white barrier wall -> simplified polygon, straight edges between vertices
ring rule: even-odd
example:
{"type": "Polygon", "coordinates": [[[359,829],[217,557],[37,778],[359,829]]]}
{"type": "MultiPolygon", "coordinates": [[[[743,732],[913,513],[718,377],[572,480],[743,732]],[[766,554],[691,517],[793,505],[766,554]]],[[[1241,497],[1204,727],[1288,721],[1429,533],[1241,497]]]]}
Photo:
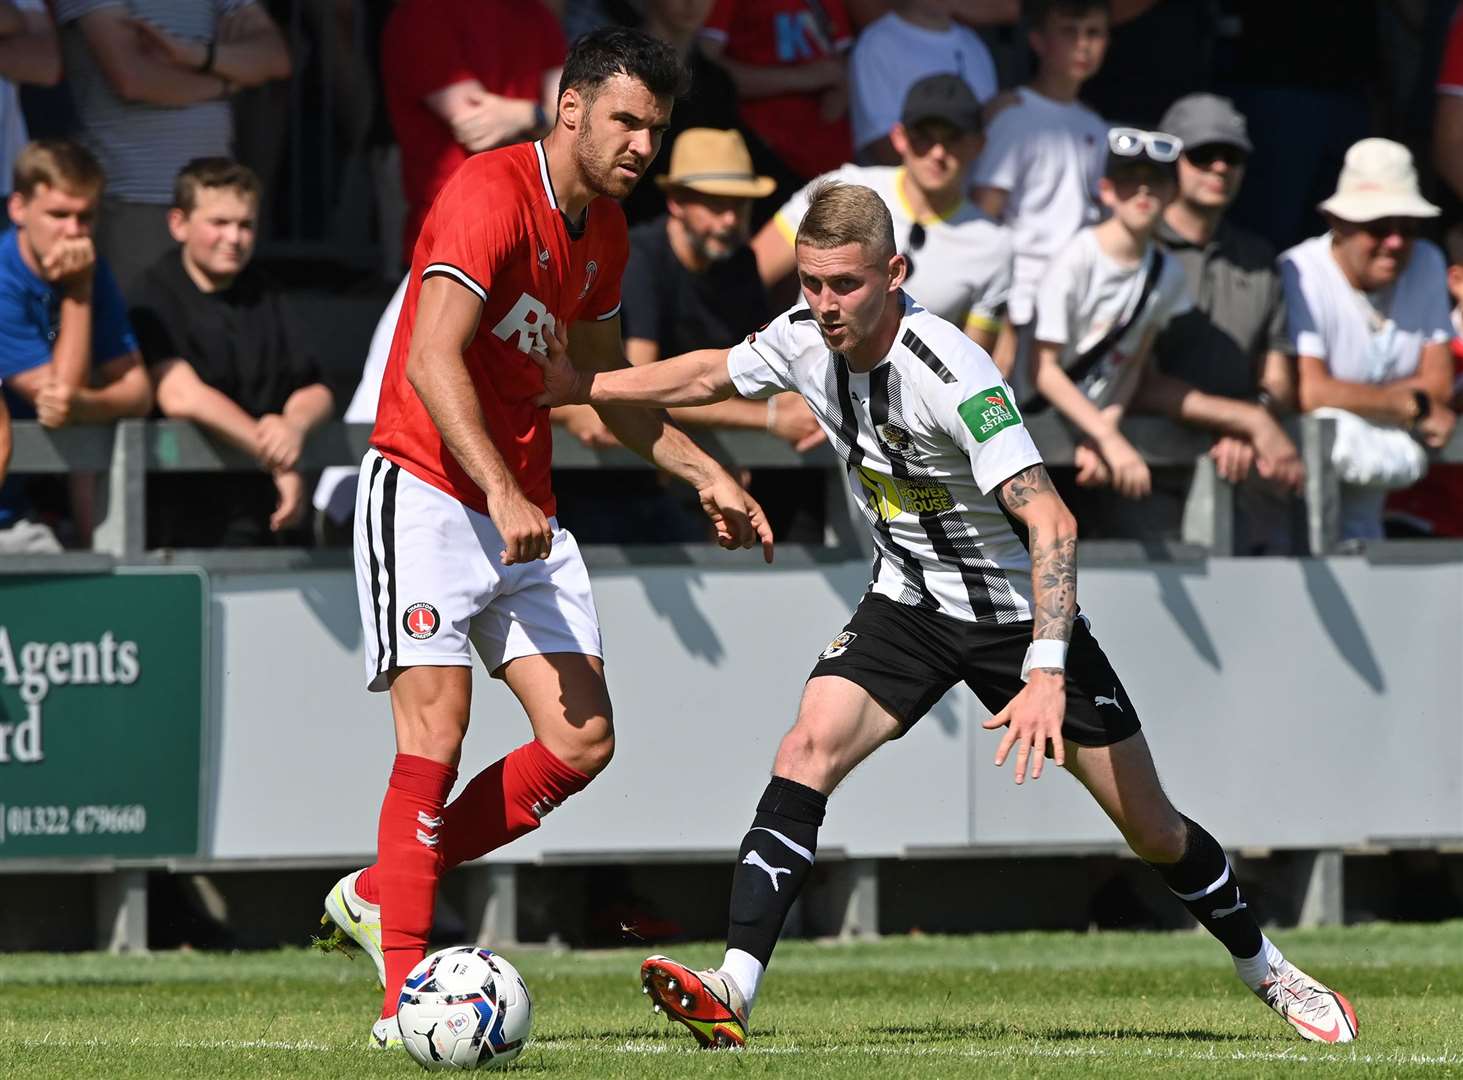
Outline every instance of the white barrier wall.
{"type": "MultiPolygon", "coordinates": [[[[1321,560],[1241,560],[1083,567],[1081,603],[1139,709],[1166,786],[1178,804],[1232,846],[1325,847],[1463,835],[1463,563],[1377,565],[1356,557],[1321,560]]],[[[563,857],[730,852],[739,843],[815,655],[843,624],[867,581],[865,565],[765,570],[748,560],[744,569],[645,567],[594,572],[619,735],[616,759],[607,773],[502,856],[517,861],[563,857]]],[[[373,850],[377,813],[392,752],[388,703],[365,691],[353,579],[346,571],[213,576],[212,760],[217,779],[205,829],[205,854],[221,858],[350,858],[373,850]]],[[[907,737],[877,754],[835,795],[819,847],[867,857],[972,845],[1062,845],[1117,842],[1117,835],[1071,778],[1056,773],[1018,789],[989,763],[998,739],[978,726],[986,713],[961,687],[907,737]]],[[[528,738],[527,724],[510,694],[480,671],[463,777],[528,738]]]]}

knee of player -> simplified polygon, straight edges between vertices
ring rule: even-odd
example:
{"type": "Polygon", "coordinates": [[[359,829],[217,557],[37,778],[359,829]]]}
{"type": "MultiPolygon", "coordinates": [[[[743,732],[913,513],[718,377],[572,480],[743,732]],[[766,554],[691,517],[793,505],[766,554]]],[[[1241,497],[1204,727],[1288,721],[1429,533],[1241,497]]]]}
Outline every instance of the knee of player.
{"type": "Polygon", "coordinates": [[[841,749],[814,725],[800,721],[784,737],[779,748],[775,764],[775,773],[780,776],[813,786],[819,786],[812,782],[832,769],[841,749]]]}
{"type": "Polygon", "coordinates": [[[576,731],[573,737],[556,750],[565,764],[591,778],[603,771],[609,764],[614,754],[615,738],[613,728],[608,719],[601,719],[582,726],[576,731]]]}

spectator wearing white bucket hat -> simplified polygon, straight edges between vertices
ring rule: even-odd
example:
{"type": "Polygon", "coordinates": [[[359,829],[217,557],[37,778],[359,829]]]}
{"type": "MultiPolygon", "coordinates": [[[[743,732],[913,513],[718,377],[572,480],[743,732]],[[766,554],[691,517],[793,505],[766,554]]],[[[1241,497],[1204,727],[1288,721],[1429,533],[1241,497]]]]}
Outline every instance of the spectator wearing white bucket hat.
{"type": "MultiPolygon", "coordinates": [[[[1325,408],[1343,410],[1370,422],[1371,428],[1342,425],[1361,432],[1363,443],[1380,445],[1387,432],[1404,429],[1425,446],[1439,447],[1449,439],[1457,417],[1447,406],[1452,382],[1448,342],[1452,334],[1447,298],[1446,263],[1437,246],[1417,236],[1422,221],[1438,216],[1439,209],[1421,196],[1411,153],[1391,140],[1368,138],[1355,143],[1347,152],[1335,194],[1320,204],[1330,230],[1288,250],[1279,258],[1288,308],[1288,328],[1299,362],[1299,407],[1307,412],[1325,408]]],[[[1381,537],[1380,513],[1387,486],[1402,486],[1380,477],[1372,483],[1343,482],[1342,529],[1345,538],[1369,539],[1381,537]]]]}

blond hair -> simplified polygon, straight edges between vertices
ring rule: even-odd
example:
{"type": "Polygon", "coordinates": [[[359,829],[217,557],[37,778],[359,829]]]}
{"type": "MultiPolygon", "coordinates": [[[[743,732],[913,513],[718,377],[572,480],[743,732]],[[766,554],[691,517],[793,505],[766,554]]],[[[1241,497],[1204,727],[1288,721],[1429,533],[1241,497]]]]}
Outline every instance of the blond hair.
{"type": "Polygon", "coordinates": [[[78,143],[62,138],[43,138],[31,142],[21,152],[13,165],[13,190],[28,200],[42,184],[80,197],[99,196],[106,182],[103,170],[94,156],[78,143]]]}
{"type": "Polygon", "coordinates": [[[797,230],[796,243],[819,249],[828,249],[858,243],[866,253],[882,263],[896,254],[892,218],[884,201],[871,188],[830,179],[816,182],[808,191],[808,207],[797,230]]]}

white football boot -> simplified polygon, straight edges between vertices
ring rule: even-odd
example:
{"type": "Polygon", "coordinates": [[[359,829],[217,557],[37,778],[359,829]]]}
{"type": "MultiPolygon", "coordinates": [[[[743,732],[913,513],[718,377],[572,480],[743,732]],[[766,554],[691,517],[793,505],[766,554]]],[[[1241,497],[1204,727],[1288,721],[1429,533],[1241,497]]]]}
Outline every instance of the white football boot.
{"type": "Polygon", "coordinates": [[[363,871],[355,871],[339,880],[325,898],[322,925],[334,924],[342,934],[349,938],[369,956],[375,965],[379,984],[384,988],[385,980],[384,956],[381,943],[381,915],[379,905],[366,903],[360,898],[355,889],[355,881],[363,871]]]}
{"type": "Polygon", "coordinates": [[[1357,1038],[1358,1022],[1354,1008],[1345,997],[1307,975],[1286,960],[1278,965],[1271,965],[1270,975],[1255,993],[1291,1025],[1304,1040],[1328,1043],[1347,1043],[1357,1038]]]}
{"type": "Polygon", "coordinates": [[[394,1017],[378,1019],[373,1025],[368,1047],[372,1049],[384,1050],[401,1049],[403,1044],[398,1018],[394,1017]]]}

